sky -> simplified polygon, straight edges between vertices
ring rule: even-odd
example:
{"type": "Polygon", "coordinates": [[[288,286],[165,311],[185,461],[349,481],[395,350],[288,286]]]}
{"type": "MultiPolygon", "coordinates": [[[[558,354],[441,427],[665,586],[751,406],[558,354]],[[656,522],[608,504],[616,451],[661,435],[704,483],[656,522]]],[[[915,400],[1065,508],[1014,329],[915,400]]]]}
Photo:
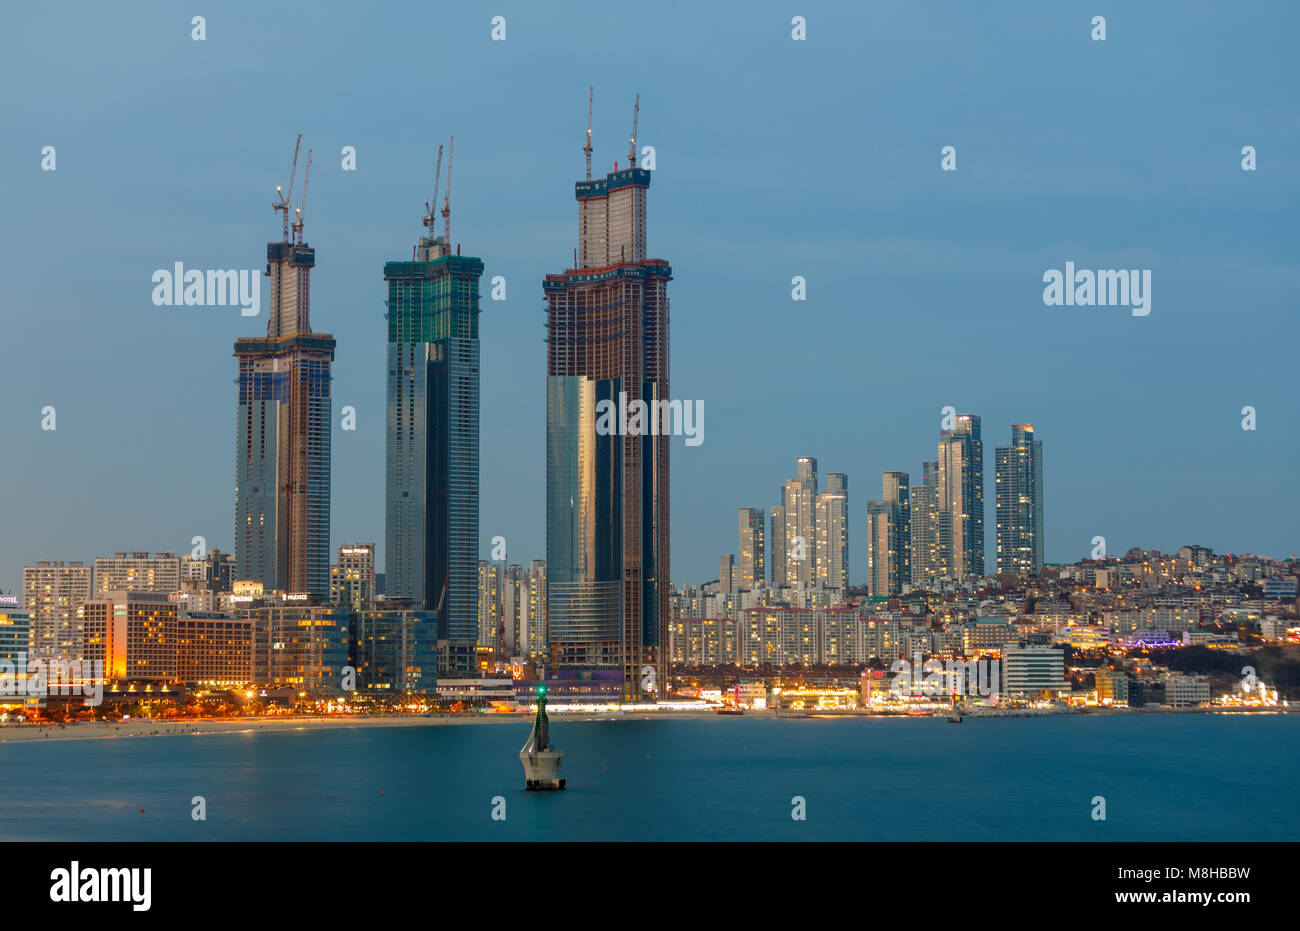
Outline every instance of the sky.
{"type": "Polygon", "coordinates": [[[280,237],[271,197],[287,179],[296,134],[314,151],[305,227],[318,258],[312,281],[312,328],[335,335],[332,545],[384,540],[384,261],[409,259],[432,186],[437,145],[456,136],[452,239],[485,263],[481,324],[481,539],[505,536],[511,562],[545,557],[543,276],[572,265],[588,85],[594,85],[594,171],[626,160],[634,96],[640,94],[640,142],[657,153],[648,206],[649,255],[671,261],[671,395],[705,403],[705,442],[672,445],[672,574],[678,585],[716,578],[719,553],[736,551],[737,507],[771,507],[801,455],[849,476],[851,581],[866,581],[866,501],[879,497],[881,471],[919,472],[935,451],[944,406],[983,418],[988,563],[993,565],[993,448],[1029,421],[1043,444],[1047,562],[1077,561],[1104,535],[1109,553],[1193,544],[1280,557],[1295,554],[1300,495],[1294,362],[1300,282],[1300,98],[1294,42],[1300,11],[1293,3],[658,3],[503,3],[22,5],[6,11],[0,46],[4,130],[0,235],[0,589],[19,590],[22,564],[139,550],[189,552],[194,535],[226,551],[233,545],[236,337],[266,335],[266,284],[257,318],[230,307],[156,307],[151,299],[155,269],[264,268],[266,242],[280,237]],[[1071,262],[1078,268],[1151,270],[1150,315],[1115,307],[1045,306],[1043,274],[1071,262]],[[488,282],[504,275],[507,300],[490,301],[488,282]],[[356,408],[356,430],[338,430],[343,405],[356,408]],[[941,171],[941,148],[956,147],[956,171],[941,171]],[[806,301],[791,300],[793,277],[806,278],[806,301]],[[355,147],[356,171],[342,170],[342,147],[355,147]],[[805,17],[806,40],[791,39],[793,16],[805,17]],[[1246,145],[1256,148],[1257,170],[1241,170],[1246,145]],[[55,147],[55,171],[42,171],[43,147],[55,147]],[[1097,14],[1106,16],[1106,40],[1091,39],[1097,14]],[[1244,406],[1255,407],[1256,430],[1242,430],[1244,406]],[[505,41],[491,39],[496,15],[505,17],[505,41]],[[205,39],[191,38],[196,14],[205,16],[205,39]]]}

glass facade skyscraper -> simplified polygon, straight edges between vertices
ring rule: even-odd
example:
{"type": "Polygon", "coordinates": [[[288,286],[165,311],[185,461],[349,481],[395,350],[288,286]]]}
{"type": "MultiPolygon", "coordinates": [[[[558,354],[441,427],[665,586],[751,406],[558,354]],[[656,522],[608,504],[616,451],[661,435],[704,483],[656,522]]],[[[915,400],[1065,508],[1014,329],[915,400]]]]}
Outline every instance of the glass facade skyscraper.
{"type": "Polygon", "coordinates": [[[887,596],[901,593],[904,585],[912,582],[911,552],[912,548],[912,525],[909,475],[902,472],[884,472],[882,476],[882,499],[868,502],[868,579],[869,591],[872,596],[887,596]]]}
{"type": "Polygon", "coordinates": [[[954,429],[942,430],[938,448],[939,543],[939,563],[937,575],[941,577],[959,578],[984,576],[984,519],[983,452],[979,416],[963,414],[956,416],[954,429]]]}
{"type": "Polygon", "coordinates": [[[646,258],[646,199],[652,172],[631,166],[600,179],[576,182],[580,236],[575,268],[546,276],[542,286],[547,305],[547,597],[549,648],[553,666],[581,673],[601,668],[621,670],[623,699],[636,700],[662,695],[667,673],[668,620],[671,601],[669,574],[669,438],[661,433],[628,434],[623,412],[638,400],[654,405],[669,401],[667,261],[646,258]],[[597,430],[597,404],[608,401],[616,410],[614,430],[597,430]]]}
{"type": "Polygon", "coordinates": [[[913,588],[930,587],[936,575],[939,562],[939,526],[938,461],[923,461],[923,480],[921,484],[910,489],[911,550],[910,554],[913,588]]]}
{"type": "Polygon", "coordinates": [[[1034,427],[1030,424],[1013,424],[1011,446],[996,446],[996,556],[998,573],[1008,572],[1023,577],[1037,576],[1043,567],[1043,516],[1042,443],[1034,438],[1034,427]]]}
{"type": "Polygon", "coordinates": [[[451,254],[445,238],[420,238],[412,261],[387,262],[383,271],[388,291],[387,334],[385,536],[386,598],[438,612],[441,637],[447,641],[442,662],[445,671],[472,670],[478,633],[479,436],[479,282],[484,266],[480,259],[451,254]]]}
{"type": "Polygon", "coordinates": [[[827,473],[827,488],[817,495],[815,513],[816,539],[816,583],[824,588],[843,589],[848,587],[850,577],[847,475],[843,473],[827,473]]]}
{"type": "Polygon", "coordinates": [[[738,524],[738,554],[740,574],[740,586],[743,591],[766,585],[765,512],[760,508],[740,508],[738,524]]]}

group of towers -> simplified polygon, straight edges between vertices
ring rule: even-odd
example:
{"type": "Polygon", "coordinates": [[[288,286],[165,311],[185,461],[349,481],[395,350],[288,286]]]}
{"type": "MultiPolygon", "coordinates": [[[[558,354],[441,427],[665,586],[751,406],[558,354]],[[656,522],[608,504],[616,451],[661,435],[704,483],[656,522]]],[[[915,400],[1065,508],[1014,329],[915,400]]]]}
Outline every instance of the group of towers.
{"type": "MultiPolygon", "coordinates": [[[[899,594],[910,588],[931,588],[940,580],[985,577],[984,458],[979,416],[952,413],[941,427],[936,460],[922,462],[922,481],[915,485],[906,471],[882,472],[882,498],[867,503],[866,587],[873,597],[899,594]]],[[[765,533],[765,516],[762,508],[739,508],[738,561],[724,553],[719,577],[724,592],[762,587],[770,567],[770,587],[844,589],[849,587],[849,533],[848,476],[829,472],[820,488],[816,458],[798,458],[795,477],[781,487],[781,503],[770,508],[770,533],[765,533]]],[[[1036,576],[1044,566],[1042,448],[1031,424],[1012,424],[1011,445],[996,447],[995,503],[997,572],[1027,578],[1036,576]]]]}
{"type": "MultiPolygon", "coordinates": [[[[582,676],[592,669],[621,670],[625,699],[650,698],[664,679],[669,609],[668,437],[609,434],[596,430],[596,403],[613,399],[668,400],[668,262],[646,256],[646,201],[652,171],[636,164],[637,101],[627,165],[594,180],[591,175],[591,97],[589,93],[585,179],[576,183],[579,228],[573,268],[546,276],[546,493],[548,592],[547,632],[552,674],[582,676]]],[[[435,232],[436,188],[411,260],[386,262],[385,600],[438,612],[441,667],[455,672],[469,669],[478,628],[480,368],[479,287],[484,262],[451,249],[449,212],[454,138],[442,210],[443,234],[435,232]]],[[[236,575],[273,591],[300,593],[320,603],[329,599],[331,376],[335,339],[310,329],[310,279],[316,252],[305,240],[302,207],[290,208],[301,135],[287,195],[278,189],[274,209],[284,215],[281,241],[268,243],[269,315],[266,337],[237,339],[238,405],[236,456],[236,575]]]]}
{"type": "MultiPolygon", "coordinates": [[[[907,472],[882,473],[882,498],[868,503],[868,588],[873,596],[902,593],[904,587],[927,588],[941,580],[985,577],[985,536],[984,456],[979,416],[960,413],[941,428],[936,460],[922,462],[922,483],[913,485],[907,472]]],[[[1036,576],[1044,567],[1042,449],[1031,424],[1012,424],[1011,445],[996,447],[995,495],[996,571],[1026,578],[1036,576]]]]}

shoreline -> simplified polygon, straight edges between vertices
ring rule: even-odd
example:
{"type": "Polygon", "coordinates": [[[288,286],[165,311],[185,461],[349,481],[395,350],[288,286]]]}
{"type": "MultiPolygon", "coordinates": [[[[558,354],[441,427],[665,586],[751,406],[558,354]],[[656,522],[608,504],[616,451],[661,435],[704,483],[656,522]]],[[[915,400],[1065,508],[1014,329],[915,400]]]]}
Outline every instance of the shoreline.
{"type": "MultiPolygon", "coordinates": [[[[526,723],[532,720],[532,712],[496,713],[485,714],[383,715],[340,716],[336,715],[267,717],[246,719],[137,720],[110,722],[89,722],[58,724],[0,724],[0,744],[50,740],[105,739],[136,737],[200,735],[340,728],[465,725],[499,723],[526,723]]],[[[1021,709],[990,713],[966,713],[965,718],[974,720],[1079,715],[1115,716],[1165,714],[1257,714],[1284,715],[1297,712],[1286,708],[1245,708],[1199,707],[1138,709],[1095,708],[1084,711],[1067,710],[1021,709]]],[[[552,716],[559,721],[589,723],[629,720],[722,718],[713,709],[697,711],[561,712],[552,716]]],[[[844,718],[944,718],[942,713],[919,715],[904,712],[832,711],[776,712],[769,710],[748,710],[743,717],[786,720],[844,718]]]]}

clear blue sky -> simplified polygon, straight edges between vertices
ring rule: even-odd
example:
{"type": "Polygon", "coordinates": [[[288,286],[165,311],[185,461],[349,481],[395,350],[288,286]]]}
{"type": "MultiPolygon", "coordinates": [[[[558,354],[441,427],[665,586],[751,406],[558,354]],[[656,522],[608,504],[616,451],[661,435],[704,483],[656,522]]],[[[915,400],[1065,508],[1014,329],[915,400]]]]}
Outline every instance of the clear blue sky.
{"type": "Polygon", "coordinates": [[[1074,561],[1102,534],[1112,550],[1192,544],[1284,556],[1297,551],[1296,309],[1300,285],[1297,9],[1292,3],[783,3],[541,4],[504,1],[492,4],[25,4],[6,10],[0,50],[4,97],[0,391],[0,587],[17,589],[25,561],[88,558],[118,550],[188,550],[195,534],[227,550],[233,541],[234,338],[265,333],[266,319],[223,309],[153,307],[150,276],[158,267],[259,268],[280,224],[269,207],[299,131],[315,152],[307,214],[308,241],[317,248],[312,323],[336,336],[333,543],[383,540],[384,261],[411,255],[439,141],[456,134],[453,238],[485,262],[482,326],[482,539],[506,535],[512,561],[544,556],[544,366],[542,276],[571,264],[588,83],[595,85],[595,168],[625,158],[634,92],[641,93],[641,141],[658,150],[649,211],[650,254],[672,261],[672,394],[706,402],[705,444],[673,448],[673,576],[678,583],[716,578],[718,553],[735,550],[737,506],[771,506],[800,454],[850,476],[853,581],[865,579],[865,501],[878,495],[881,470],[911,471],[933,457],[943,405],[983,417],[991,565],[993,448],[1017,421],[1033,422],[1044,445],[1048,561],[1074,561]],[[1153,312],[1043,306],[1042,274],[1069,261],[1088,268],[1151,268],[1153,312]],[[487,300],[489,278],[507,277],[508,301],[487,300]],[[358,408],[356,432],[336,429],[342,405],[358,408]],[[941,146],[957,146],[958,171],[939,171],[941,146]],[[808,302],[790,301],[791,276],[807,276],[808,302]],[[1241,171],[1241,146],[1257,147],[1259,171],[1241,171]],[[808,41],[790,40],[793,14],[807,17],[808,41]],[[1107,41],[1089,39],[1093,15],[1107,15],[1107,41]],[[490,41],[490,18],[507,17],[507,41],[490,41]],[[357,147],[358,171],[340,170],[342,146],[357,147]],[[57,407],[57,431],[40,430],[42,406],[57,407]],[[190,40],[193,14],[206,16],[207,41],[190,40]],[[57,171],[39,170],[44,145],[57,147],[57,171]],[[1258,430],[1239,428],[1245,404],[1258,408],[1258,430]]]}

